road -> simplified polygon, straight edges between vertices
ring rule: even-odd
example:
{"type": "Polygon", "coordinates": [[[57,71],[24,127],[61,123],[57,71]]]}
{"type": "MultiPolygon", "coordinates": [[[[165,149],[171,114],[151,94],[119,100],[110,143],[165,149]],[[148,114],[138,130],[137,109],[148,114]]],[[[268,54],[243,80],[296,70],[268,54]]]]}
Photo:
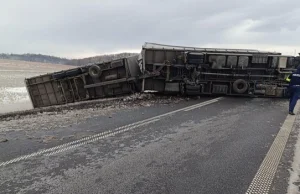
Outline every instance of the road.
{"type": "MultiPolygon", "coordinates": [[[[0,193],[28,193],[32,194],[49,193],[57,194],[94,193],[128,194],[143,193],[162,193],[183,194],[188,193],[221,194],[243,194],[247,192],[271,146],[287,118],[287,101],[280,99],[255,99],[222,97],[224,98],[203,98],[170,105],[157,105],[130,110],[117,110],[112,117],[100,116],[84,123],[61,130],[57,129],[56,134],[61,137],[75,131],[80,132],[94,131],[94,134],[87,134],[80,139],[64,139],[46,144],[42,144],[28,139],[21,139],[0,144],[0,193]]],[[[288,166],[281,166],[281,172],[277,171],[271,180],[269,193],[285,193],[287,185],[285,181],[288,175],[285,171],[288,166]]],[[[273,169],[275,165],[271,162],[267,168],[273,169]]],[[[284,163],[289,158],[282,158],[280,163],[284,163]]],[[[278,146],[274,152],[279,152],[278,146]]],[[[288,144],[293,143],[289,139],[288,144]]],[[[19,135],[16,131],[14,135],[19,135]]]]}

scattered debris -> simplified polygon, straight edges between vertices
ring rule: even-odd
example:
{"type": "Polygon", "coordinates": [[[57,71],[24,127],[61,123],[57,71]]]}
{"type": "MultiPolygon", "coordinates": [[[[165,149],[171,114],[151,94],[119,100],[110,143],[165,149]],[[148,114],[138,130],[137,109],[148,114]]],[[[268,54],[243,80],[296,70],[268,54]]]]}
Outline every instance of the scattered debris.
{"type": "Polygon", "coordinates": [[[137,93],[136,93],[134,94],[133,94],[124,98],[123,101],[126,102],[130,101],[143,100],[147,100],[145,99],[149,100],[153,98],[154,98],[154,94],[137,93]]]}
{"type": "Polygon", "coordinates": [[[0,138],[0,143],[7,142],[9,140],[5,138],[0,138]]]}
{"type": "Polygon", "coordinates": [[[68,135],[70,136],[65,136],[60,139],[62,141],[66,139],[70,139],[75,137],[75,135],[68,135]]]}
{"type": "Polygon", "coordinates": [[[122,109],[128,110],[137,108],[142,106],[147,107],[158,105],[171,104],[175,104],[185,99],[181,97],[169,96],[162,96],[151,94],[141,94],[137,93],[126,97],[125,100],[123,99],[116,100],[103,103],[101,102],[97,103],[93,102],[91,106],[86,103],[80,108],[80,106],[76,106],[76,108],[70,109],[70,107],[66,109],[60,108],[62,109],[56,108],[51,112],[50,110],[39,112],[32,114],[19,115],[16,118],[16,115],[3,118],[2,119],[0,115],[0,132],[17,131],[30,131],[43,130],[47,131],[69,127],[77,125],[84,122],[88,119],[103,116],[107,116],[110,118],[114,118],[113,113],[117,111],[122,109]]]}
{"type": "Polygon", "coordinates": [[[119,147],[123,148],[124,146],[125,148],[125,144],[120,144],[119,147]]]}
{"type": "Polygon", "coordinates": [[[43,139],[43,143],[50,143],[52,141],[57,139],[57,137],[55,136],[44,136],[43,139]]]}

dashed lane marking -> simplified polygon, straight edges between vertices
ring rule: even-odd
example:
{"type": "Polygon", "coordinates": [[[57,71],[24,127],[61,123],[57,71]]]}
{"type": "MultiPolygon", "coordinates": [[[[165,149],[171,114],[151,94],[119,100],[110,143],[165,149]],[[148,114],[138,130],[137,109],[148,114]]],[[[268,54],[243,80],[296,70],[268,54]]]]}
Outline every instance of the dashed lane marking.
{"type": "Polygon", "coordinates": [[[69,143],[67,144],[71,146],[58,146],[54,148],[58,148],[58,147],[60,148],[55,151],[52,151],[56,149],[53,149],[53,148],[47,149],[37,152],[27,155],[22,156],[9,161],[0,163],[0,167],[1,167],[14,163],[31,158],[37,156],[42,155],[49,156],[66,151],[76,148],[83,145],[97,141],[101,139],[102,139],[113,136],[120,133],[124,132],[143,126],[147,125],[151,123],[159,121],[159,119],[153,119],[153,120],[146,122],[133,126],[126,128],[117,130],[117,131],[109,133],[105,133],[105,135],[99,136],[93,136],[93,138],[89,138],[89,140],[85,141],[81,141],[81,143],[79,143],[72,145],[69,143]]]}
{"type": "MultiPolygon", "coordinates": [[[[276,172],[281,158],[285,147],[293,126],[296,117],[288,115],[270,148],[261,165],[258,170],[258,171],[250,185],[246,193],[247,194],[268,194],[276,172]]],[[[299,110],[299,105],[297,105],[295,109],[295,110],[299,110]]]]}
{"type": "Polygon", "coordinates": [[[147,125],[154,122],[156,122],[161,119],[160,118],[174,114],[178,112],[187,110],[201,107],[210,104],[214,103],[224,98],[221,98],[223,97],[217,98],[194,105],[187,107],[183,108],[150,118],[117,128],[113,130],[110,130],[93,135],[77,140],[57,146],[39,151],[34,153],[18,157],[14,159],[4,162],[0,163],[0,167],[1,167],[14,163],[31,158],[37,156],[43,155],[48,156],[63,152],[72,149],[76,148],[83,145],[97,141],[104,138],[113,136],[142,126],[147,125]]]}
{"type": "Polygon", "coordinates": [[[192,107],[189,108],[184,110],[185,111],[189,111],[202,107],[213,103],[219,101],[217,100],[213,100],[211,101],[210,101],[206,103],[205,103],[192,107]]]}
{"type": "Polygon", "coordinates": [[[104,136],[96,137],[84,142],[67,147],[57,151],[46,154],[45,155],[45,156],[49,156],[66,151],[84,145],[97,141],[101,139],[103,139],[107,137],[115,136],[116,135],[133,129],[136,128],[156,122],[160,120],[161,119],[156,119],[143,123],[127,128],[120,130],[114,132],[106,135],[104,136]]]}

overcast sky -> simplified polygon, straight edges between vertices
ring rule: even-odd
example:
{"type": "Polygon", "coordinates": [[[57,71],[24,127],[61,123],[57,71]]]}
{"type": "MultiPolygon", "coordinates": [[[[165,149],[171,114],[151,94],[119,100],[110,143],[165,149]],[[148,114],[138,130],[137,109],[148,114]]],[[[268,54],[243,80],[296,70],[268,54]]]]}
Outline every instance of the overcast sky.
{"type": "Polygon", "coordinates": [[[168,44],[191,46],[208,47],[251,48],[283,52],[285,54],[294,54],[295,49],[300,53],[300,7],[299,0],[214,0],[79,0],[2,0],[0,10],[0,53],[39,53],[71,58],[76,58],[102,54],[126,51],[133,52],[139,52],[144,42],[154,42],[168,44]]]}

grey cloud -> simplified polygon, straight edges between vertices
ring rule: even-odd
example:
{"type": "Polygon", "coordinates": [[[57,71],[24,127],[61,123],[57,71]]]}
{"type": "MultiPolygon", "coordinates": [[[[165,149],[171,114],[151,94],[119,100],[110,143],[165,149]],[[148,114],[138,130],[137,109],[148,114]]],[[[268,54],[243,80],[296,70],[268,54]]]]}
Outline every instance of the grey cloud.
{"type": "Polygon", "coordinates": [[[67,57],[86,52],[100,53],[131,49],[140,49],[143,43],[147,41],[194,46],[199,46],[209,44],[272,44],[293,45],[299,42],[298,33],[299,35],[298,25],[300,19],[297,15],[299,8],[296,0],[285,1],[281,0],[274,1],[270,0],[261,1],[257,0],[250,1],[230,0],[226,1],[216,0],[132,0],[113,1],[109,0],[75,0],[71,1],[67,0],[31,0],[25,1],[12,0],[4,2],[0,9],[0,24],[1,30],[0,43],[0,52],[15,52],[20,53],[29,52],[50,54],[67,57]],[[248,21],[254,21],[251,25],[244,28],[248,21]]]}

